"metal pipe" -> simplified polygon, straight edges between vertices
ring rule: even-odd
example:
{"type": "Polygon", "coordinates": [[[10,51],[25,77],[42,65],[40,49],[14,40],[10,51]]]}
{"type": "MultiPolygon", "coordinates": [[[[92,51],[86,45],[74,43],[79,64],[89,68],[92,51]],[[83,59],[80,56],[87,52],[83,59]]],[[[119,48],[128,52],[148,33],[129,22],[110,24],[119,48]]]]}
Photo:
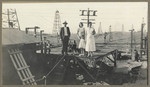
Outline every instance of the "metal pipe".
{"type": "Polygon", "coordinates": [[[141,24],[141,49],[143,49],[143,24],[141,24]]]}

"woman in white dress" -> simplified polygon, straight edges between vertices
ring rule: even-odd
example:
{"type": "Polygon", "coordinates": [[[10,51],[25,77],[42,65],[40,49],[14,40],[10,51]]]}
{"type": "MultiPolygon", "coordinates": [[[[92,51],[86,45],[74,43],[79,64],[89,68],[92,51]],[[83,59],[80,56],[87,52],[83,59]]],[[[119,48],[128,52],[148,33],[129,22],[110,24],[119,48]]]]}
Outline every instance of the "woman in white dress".
{"type": "Polygon", "coordinates": [[[93,52],[96,51],[95,42],[94,34],[95,35],[96,34],[95,30],[92,26],[92,23],[90,21],[89,26],[87,29],[86,34],[87,34],[86,39],[86,48],[85,48],[88,53],[88,57],[91,56],[93,56],[93,52]]]}
{"type": "Polygon", "coordinates": [[[78,38],[80,39],[79,46],[78,48],[81,49],[81,54],[78,56],[84,55],[85,47],[85,28],[83,27],[83,23],[80,23],[79,26],[77,33],[78,38]]]}

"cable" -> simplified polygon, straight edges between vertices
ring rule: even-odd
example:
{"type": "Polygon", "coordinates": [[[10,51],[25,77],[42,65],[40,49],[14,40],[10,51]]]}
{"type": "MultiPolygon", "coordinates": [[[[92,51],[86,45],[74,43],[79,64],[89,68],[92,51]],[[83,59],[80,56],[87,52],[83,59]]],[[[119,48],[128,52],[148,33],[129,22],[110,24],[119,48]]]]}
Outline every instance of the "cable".
{"type": "Polygon", "coordinates": [[[57,63],[45,76],[46,77],[51,73],[62,60],[65,56],[65,54],[57,63]]]}
{"type": "MultiPolygon", "coordinates": [[[[27,84],[28,86],[30,83],[38,82],[44,80],[44,84],[46,85],[46,78],[56,67],[61,61],[65,57],[65,55],[57,62],[57,64],[44,76],[41,78],[27,84]],[[45,79],[45,80],[44,80],[45,79]]],[[[58,60],[59,56],[57,57],[58,60]]]]}

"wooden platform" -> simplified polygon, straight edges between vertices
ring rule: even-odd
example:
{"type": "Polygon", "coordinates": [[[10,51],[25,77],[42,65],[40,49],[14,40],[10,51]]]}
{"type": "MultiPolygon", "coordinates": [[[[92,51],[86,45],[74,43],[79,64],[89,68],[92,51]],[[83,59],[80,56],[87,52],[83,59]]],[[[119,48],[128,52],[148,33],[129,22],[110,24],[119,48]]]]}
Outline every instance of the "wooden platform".
{"type": "MultiPolygon", "coordinates": [[[[140,62],[139,65],[137,64],[136,63],[134,67],[133,63],[131,66],[131,64],[127,64],[127,63],[131,63],[131,61],[126,63],[125,61],[123,62],[116,59],[115,58],[113,54],[111,53],[116,50],[121,53],[126,54],[127,48],[129,52],[129,46],[130,48],[129,44],[127,45],[128,44],[123,45],[119,45],[113,44],[109,45],[111,44],[96,44],[96,51],[94,52],[92,57],[83,56],[79,56],[79,53],[77,53],[73,55],[73,52],[68,52],[68,55],[70,55],[74,56],[83,61],[86,62],[88,61],[93,62],[96,60],[97,61],[101,61],[101,59],[105,58],[105,63],[109,65],[110,66],[114,66],[114,63],[116,63],[116,67],[119,68],[129,67],[132,68],[138,66],[142,65],[141,64],[140,62]]],[[[51,54],[61,54],[62,47],[55,47],[57,48],[52,48],[51,50],[51,54]]],[[[130,56],[129,54],[128,56],[130,56]]],[[[128,70],[130,70],[129,68],[128,70]]]]}

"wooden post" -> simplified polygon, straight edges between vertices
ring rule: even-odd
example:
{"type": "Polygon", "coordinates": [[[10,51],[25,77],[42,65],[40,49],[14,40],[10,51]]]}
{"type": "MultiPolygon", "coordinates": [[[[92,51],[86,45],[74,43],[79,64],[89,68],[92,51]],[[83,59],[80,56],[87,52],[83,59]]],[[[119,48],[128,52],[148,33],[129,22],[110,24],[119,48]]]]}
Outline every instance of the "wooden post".
{"type": "Polygon", "coordinates": [[[46,45],[47,45],[46,41],[46,37],[44,37],[44,45],[43,43],[44,47],[44,54],[48,53],[47,52],[47,50],[46,45]]]}
{"type": "Polygon", "coordinates": [[[20,30],[20,26],[17,14],[16,9],[15,10],[16,18],[18,25],[19,30],[20,30]]]}
{"type": "Polygon", "coordinates": [[[42,32],[44,32],[44,30],[42,30],[40,32],[40,36],[42,42],[42,32]]]}
{"type": "Polygon", "coordinates": [[[87,18],[87,27],[89,27],[89,16],[90,12],[88,7],[87,18]]]}
{"type": "Polygon", "coordinates": [[[28,28],[25,28],[26,32],[27,35],[28,33],[28,28]]]}
{"type": "Polygon", "coordinates": [[[147,49],[147,37],[145,37],[145,49],[147,49]]]}
{"type": "Polygon", "coordinates": [[[111,24],[109,27],[109,42],[111,42],[113,38],[112,35],[111,28],[111,24]]]}
{"type": "MultiPolygon", "coordinates": [[[[87,19],[80,19],[82,20],[86,20],[88,22],[81,22],[83,23],[87,23],[87,27],[89,27],[89,24],[90,20],[93,21],[95,21],[95,19],[91,19],[88,17],[92,16],[96,16],[96,14],[97,10],[89,10],[89,7],[88,10],[79,10],[82,11],[81,15],[79,16],[87,16],[87,19]],[[83,14],[86,12],[87,12],[87,14],[83,14]],[[91,11],[92,15],[90,15],[90,13],[91,11]]],[[[94,22],[91,23],[94,24],[94,22]]]]}
{"type": "Polygon", "coordinates": [[[36,31],[37,27],[34,27],[34,32],[36,38],[36,31]]]}
{"type": "Polygon", "coordinates": [[[115,53],[114,63],[114,67],[117,67],[116,61],[118,56],[118,50],[116,50],[115,53]]]}
{"type": "Polygon", "coordinates": [[[141,26],[141,49],[143,49],[143,23],[141,26]]]}
{"type": "Polygon", "coordinates": [[[145,23],[142,23],[141,26],[141,45],[140,50],[141,48],[140,53],[140,58],[142,58],[143,48],[143,31],[145,23]]]}
{"type": "Polygon", "coordinates": [[[131,31],[131,51],[130,49],[131,53],[131,57],[133,58],[133,33],[134,29],[128,31],[131,31]]]}
{"type": "Polygon", "coordinates": [[[9,23],[10,23],[10,19],[9,14],[10,16],[9,11],[9,9],[7,9],[8,20],[8,24],[9,28],[11,27],[9,23]]]}
{"type": "Polygon", "coordinates": [[[44,32],[44,30],[41,30],[40,32],[41,44],[41,54],[43,54],[43,43],[42,36],[42,32],[44,32]]]}

